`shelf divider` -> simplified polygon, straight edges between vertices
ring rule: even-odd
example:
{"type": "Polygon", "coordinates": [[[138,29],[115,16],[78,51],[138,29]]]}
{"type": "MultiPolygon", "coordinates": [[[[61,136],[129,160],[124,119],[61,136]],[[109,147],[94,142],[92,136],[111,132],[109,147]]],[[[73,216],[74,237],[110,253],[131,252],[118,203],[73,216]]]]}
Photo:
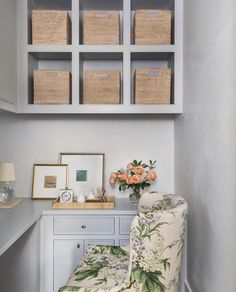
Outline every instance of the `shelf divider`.
{"type": "Polygon", "coordinates": [[[79,79],[80,73],[79,55],[79,53],[75,49],[72,54],[72,103],[73,107],[75,107],[79,106],[80,101],[79,88],[79,83],[80,77],[79,79]]]}
{"type": "Polygon", "coordinates": [[[131,0],[123,0],[123,42],[127,50],[128,50],[129,47],[131,43],[131,0]]]}
{"type": "Polygon", "coordinates": [[[132,78],[131,73],[132,75],[131,68],[131,53],[127,51],[127,52],[124,53],[123,58],[123,104],[126,105],[130,105],[131,103],[131,83],[132,78]]]}
{"type": "Polygon", "coordinates": [[[79,44],[79,1],[77,0],[71,0],[72,2],[72,44],[74,48],[79,44]]]}

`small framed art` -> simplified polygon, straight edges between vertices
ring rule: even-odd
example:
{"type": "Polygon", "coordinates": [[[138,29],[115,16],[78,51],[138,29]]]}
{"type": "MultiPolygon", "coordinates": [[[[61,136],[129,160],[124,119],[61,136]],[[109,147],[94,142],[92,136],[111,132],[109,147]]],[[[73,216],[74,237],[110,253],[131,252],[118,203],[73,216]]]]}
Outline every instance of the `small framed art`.
{"type": "Polygon", "coordinates": [[[95,192],[97,188],[103,188],[104,184],[103,178],[104,176],[104,154],[94,153],[59,153],[59,163],[68,165],[68,187],[72,189],[77,197],[80,191],[86,196],[88,195],[91,190],[95,192]]]}
{"type": "Polygon", "coordinates": [[[58,197],[59,190],[61,189],[65,189],[67,186],[67,166],[66,164],[62,165],[54,164],[35,164],[33,168],[33,180],[32,195],[32,199],[54,199],[58,197]]]}

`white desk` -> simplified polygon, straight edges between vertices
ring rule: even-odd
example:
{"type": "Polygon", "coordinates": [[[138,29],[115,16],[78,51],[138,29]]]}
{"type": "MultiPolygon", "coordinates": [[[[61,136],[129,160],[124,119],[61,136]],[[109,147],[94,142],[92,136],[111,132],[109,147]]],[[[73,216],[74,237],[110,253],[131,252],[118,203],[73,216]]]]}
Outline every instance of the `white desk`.
{"type": "Polygon", "coordinates": [[[0,256],[18,240],[28,229],[42,217],[42,210],[46,210],[51,208],[51,202],[47,201],[33,201],[30,199],[24,199],[23,202],[18,205],[12,209],[0,209],[0,256]]]}

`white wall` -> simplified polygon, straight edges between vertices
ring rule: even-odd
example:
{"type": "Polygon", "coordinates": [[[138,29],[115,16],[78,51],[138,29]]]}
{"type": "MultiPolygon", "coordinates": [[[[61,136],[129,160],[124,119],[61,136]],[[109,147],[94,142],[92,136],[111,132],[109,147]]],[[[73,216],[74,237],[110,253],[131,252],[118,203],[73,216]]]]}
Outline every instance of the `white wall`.
{"type": "Polygon", "coordinates": [[[34,163],[57,163],[59,152],[95,152],[105,153],[105,176],[107,193],[119,195],[119,191],[111,189],[108,183],[110,172],[126,165],[131,160],[136,159],[149,161],[149,159],[156,160],[158,164],[157,171],[160,178],[151,189],[174,192],[174,123],[172,117],[138,116],[129,117],[127,116],[86,116],[80,117],[76,115],[57,116],[43,115],[24,115],[4,114],[0,113],[0,161],[14,161],[16,169],[16,188],[17,196],[31,197],[32,169],[34,163]]]}
{"type": "Polygon", "coordinates": [[[236,172],[236,143],[235,139],[236,111],[236,25],[235,19],[236,4],[235,0],[224,1],[220,0],[185,0],[185,38],[184,67],[185,71],[184,82],[184,114],[177,118],[175,124],[175,192],[182,194],[188,199],[190,209],[188,235],[188,277],[190,285],[194,292],[236,292],[236,254],[235,250],[236,226],[236,188],[235,184],[236,172]]]}

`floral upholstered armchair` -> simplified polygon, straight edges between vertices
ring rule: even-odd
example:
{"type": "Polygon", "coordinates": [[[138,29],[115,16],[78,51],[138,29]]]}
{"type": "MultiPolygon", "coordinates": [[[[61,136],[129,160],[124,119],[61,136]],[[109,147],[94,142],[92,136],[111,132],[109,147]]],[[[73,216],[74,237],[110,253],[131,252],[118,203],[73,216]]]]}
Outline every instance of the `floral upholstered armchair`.
{"type": "Polygon", "coordinates": [[[187,204],[185,200],[178,196],[164,193],[152,192],[143,195],[139,201],[138,210],[138,214],[134,219],[131,227],[130,246],[123,247],[115,246],[90,246],[87,251],[84,259],[79,265],[68,281],[67,286],[60,288],[59,292],[79,291],[80,292],[106,292],[104,291],[117,292],[127,291],[134,292],[138,291],[149,292],[177,292],[181,262],[181,257],[184,241],[187,212],[187,204]]]}

